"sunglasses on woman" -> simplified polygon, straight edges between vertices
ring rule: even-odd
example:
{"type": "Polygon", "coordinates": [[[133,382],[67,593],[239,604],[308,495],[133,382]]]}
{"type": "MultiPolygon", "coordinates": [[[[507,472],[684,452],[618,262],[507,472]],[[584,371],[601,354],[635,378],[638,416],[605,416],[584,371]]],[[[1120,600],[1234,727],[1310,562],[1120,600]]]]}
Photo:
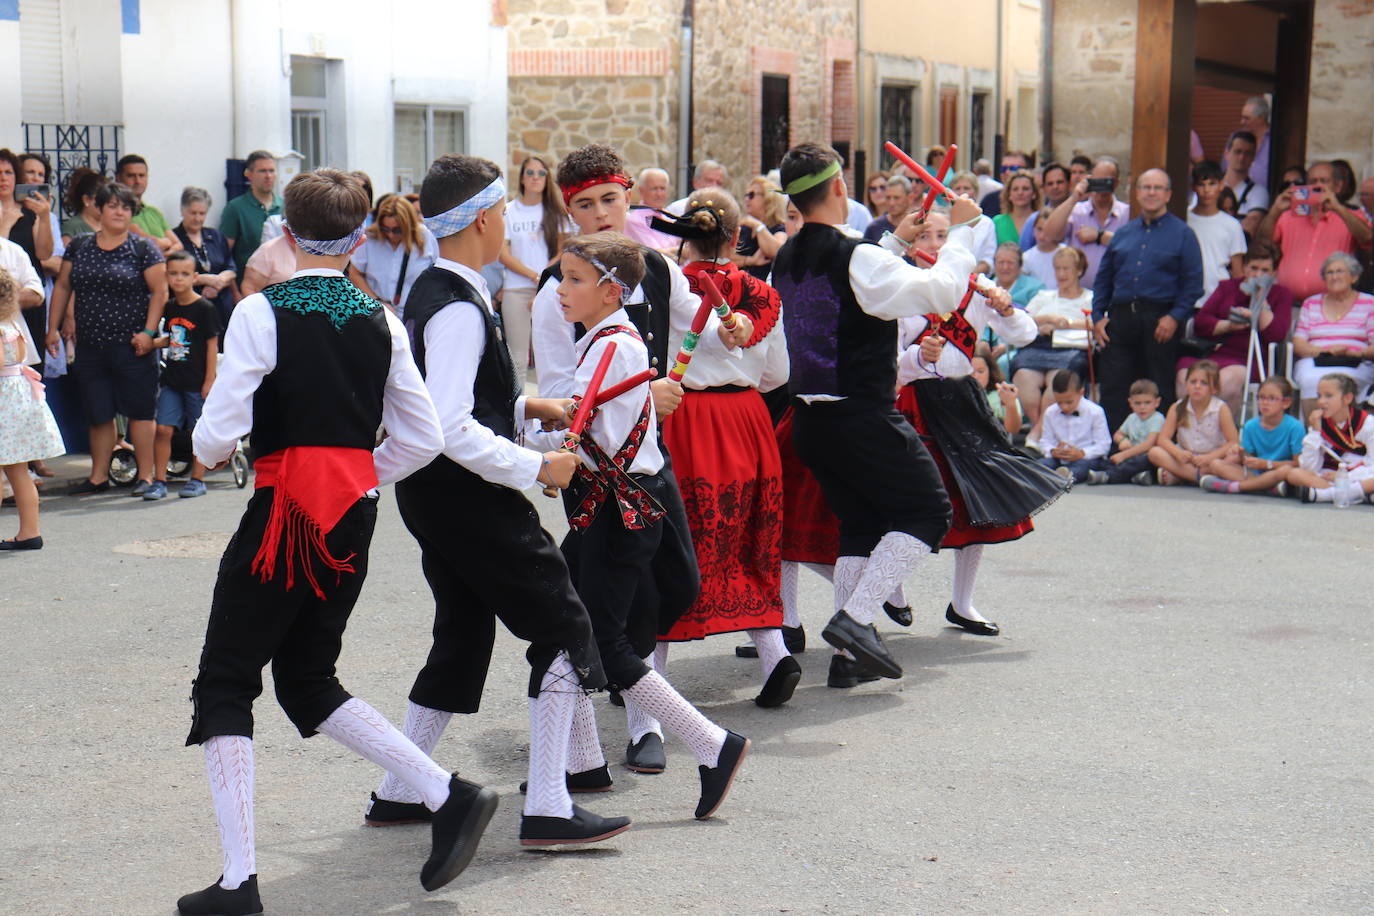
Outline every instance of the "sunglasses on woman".
{"type": "Polygon", "coordinates": [[[528,168],[524,170],[524,175],[527,177],[547,177],[547,171],[543,169],[538,169],[528,168]]]}

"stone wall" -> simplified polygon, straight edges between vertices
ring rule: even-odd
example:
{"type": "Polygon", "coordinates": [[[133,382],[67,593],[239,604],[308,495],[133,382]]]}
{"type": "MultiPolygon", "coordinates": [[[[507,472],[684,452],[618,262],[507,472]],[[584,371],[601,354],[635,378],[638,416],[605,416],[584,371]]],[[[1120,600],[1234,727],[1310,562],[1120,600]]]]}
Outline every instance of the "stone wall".
{"type": "Polygon", "coordinates": [[[1129,174],[1136,49],[1136,0],[1055,0],[1052,59],[1054,156],[1064,162],[1079,152],[1092,156],[1106,154],[1119,158],[1129,174]]]}
{"type": "Polygon", "coordinates": [[[677,153],[677,67],[680,8],[676,0],[510,0],[507,31],[510,51],[509,92],[509,165],[513,170],[526,154],[541,154],[557,160],[571,150],[591,142],[610,142],[625,155],[633,171],[654,164],[672,169],[677,153]]]}
{"type": "Polygon", "coordinates": [[[1308,124],[1308,160],[1347,157],[1361,178],[1374,174],[1374,109],[1368,102],[1374,82],[1374,5],[1364,0],[1316,0],[1308,124]]]}

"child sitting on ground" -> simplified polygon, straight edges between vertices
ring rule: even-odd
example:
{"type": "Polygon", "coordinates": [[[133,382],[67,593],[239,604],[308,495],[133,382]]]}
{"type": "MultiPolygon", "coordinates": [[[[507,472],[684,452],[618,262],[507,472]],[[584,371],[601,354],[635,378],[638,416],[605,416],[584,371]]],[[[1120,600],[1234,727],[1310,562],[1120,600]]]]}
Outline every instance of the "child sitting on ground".
{"type": "Polygon", "coordinates": [[[1054,401],[1042,416],[1042,435],[1036,445],[1043,456],[1041,463],[1077,483],[1084,482],[1092,470],[1100,470],[1111,443],[1104,411],[1100,406],[1085,397],[1082,380],[1073,370],[1063,370],[1056,374],[1052,386],[1054,401]]]}
{"type": "Polygon", "coordinates": [[[1329,373],[1320,379],[1317,390],[1317,408],[1309,418],[1310,429],[1302,441],[1302,450],[1298,465],[1287,472],[1287,483],[1301,488],[1299,492],[1303,502],[1333,502],[1337,495],[1336,484],[1344,475],[1366,499],[1374,489],[1374,466],[1368,464],[1370,449],[1374,444],[1374,415],[1355,405],[1357,382],[1352,377],[1338,373],[1329,373]]]}
{"type": "MultiPolygon", "coordinates": [[[[166,270],[171,295],[163,316],[163,334],[154,341],[155,346],[166,350],[156,412],[157,425],[154,452],[154,480],[142,497],[146,500],[161,500],[167,496],[167,470],[176,429],[194,430],[216,376],[220,328],[216,308],[194,290],[198,264],[191,252],[179,251],[168,255],[166,270]]],[[[193,455],[189,479],[179,492],[181,499],[203,496],[208,491],[203,480],[205,468],[193,455]]]]}
{"type": "Polygon", "coordinates": [[[1159,433],[1166,420],[1158,410],[1161,400],[1157,385],[1151,379],[1137,379],[1130,388],[1128,401],[1133,413],[1122,424],[1113,437],[1116,450],[1109,457],[1109,466],[1104,470],[1091,471],[1088,480],[1089,484],[1124,483],[1129,481],[1144,485],[1151,483],[1154,476],[1148,453],[1157,443],[1159,433]]]}
{"type": "Polygon", "coordinates": [[[1296,468],[1303,447],[1304,429],[1302,422],[1288,413],[1295,393],[1291,383],[1283,376],[1271,376],[1262,383],[1258,391],[1258,415],[1247,421],[1242,429],[1240,446],[1231,449],[1226,456],[1213,464],[1213,472],[1199,479],[1199,487],[1213,492],[1226,493],[1268,491],[1277,496],[1287,496],[1286,481],[1290,470],[1296,468]]]}
{"type": "Polygon", "coordinates": [[[1213,464],[1227,455],[1238,440],[1236,427],[1229,408],[1219,396],[1220,378],[1218,366],[1212,360],[1201,360],[1189,368],[1185,384],[1187,394],[1169,408],[1165,423],[1158,436],[1158,443],[1148,451],[1150,462],[1158,468],[1157,478],[1160,485],[1175,485],[1181,482],[1196,483],[1202,475],[1213,472],[1213,464]]]}

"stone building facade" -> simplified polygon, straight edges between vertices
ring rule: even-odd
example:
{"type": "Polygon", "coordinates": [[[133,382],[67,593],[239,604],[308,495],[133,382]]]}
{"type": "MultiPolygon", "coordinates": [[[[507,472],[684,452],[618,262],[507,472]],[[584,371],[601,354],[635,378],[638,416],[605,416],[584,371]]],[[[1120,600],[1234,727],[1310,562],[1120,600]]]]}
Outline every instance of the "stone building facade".
{"type": "MultiPolygon", "coordinates": [[[[590,141],[609,141],[623,153],[633,170],[656,165],[671,172],[675,192],[684,186],[677,168],[681,154],[680,104],[682,73],[683,6],[681,0],[509,0],[509,164],[513,170],[524,156],[535,152],[557,158],[590,141]]],[[[765,165],[764,140],[793,143],[806,139],[852,144],[855,133],[855,3],[832,0],[793,0],[787,17],[762,0],[697,0],[693,5],[691,148],[687,160],[718,159],[730,170],[732,190],[738,192],[765,165]],[[785,110],[785,121],[764,118],[766,102],[770,111],[785,110]],[[765,101],[765,75],[772,92],[765,101]]]]}
{"type": "MultiPolygon", "coordinates": [[[[1115,155],[1133,172],[1139,168],[1130,162],[1137,44],[1137,0],[1055,0],[1052,30],[1052,149],[1062,159],[1078,152],[1115,155]]],[[[1346,157],[1361,176],[1374,175],[1374,110],[1367,101],[1374,82],[1374,3],[1352,0],[1310,0],[1312,31],[1307,96],[1294,102],[1306,106],[1305,156],[1294,155],[1307,161],[1346,157]]],[[[1276,15],[1285,8],[1229,0],[1202,0],[1198,7],[1198,56],[1211,55],[1206,31],[1219,3],[1233,3],[1235,15],[1276,15]]],[[[1230,33],[1216,42],[1244,55],[1264,43],[1244,34],[1230,33]]],[[[1226,84],[1225,77],[1211,80],[1203,75],[1200,60],[1195,94],[1226,84]]],[[[1231,90],[1237,100],[1256,90],[1236,85],[1231,90]]],[[[1270,65],[1268,60],[1235,61],[1256,68],[1270,65]]],[[[1215,158],[1219,150],[1208,147],[1207,154],[1215,158]]]]}

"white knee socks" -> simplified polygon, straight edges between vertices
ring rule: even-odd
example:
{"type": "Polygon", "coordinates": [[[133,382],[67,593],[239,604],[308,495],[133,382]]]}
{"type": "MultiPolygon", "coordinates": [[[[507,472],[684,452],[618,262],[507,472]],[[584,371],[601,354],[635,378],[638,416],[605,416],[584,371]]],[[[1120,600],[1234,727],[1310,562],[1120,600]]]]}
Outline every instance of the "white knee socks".
{"type": "Polygon", "coordinates": [[[531,732],[528,783],[524,811],[525,816],[568,818],[572,817],[572,801],[566,786],[566,778],[571,730],[579,695],[584,693],[565,653],[560,652],[550,665],[542,681],[539,695],[530,701],[531,732]]]}
{"type": "Polygon", "coordinates": [[[987,622],[985,618],[972,605],[972,597],[984,545],[977,544],[964,547],[956,551],[952,602],[958,614],[970,620],[987,622]]]}
{"type": "Polygon", "coordinates": [[[254,788],[254,759],[251,739],[245,736],[216,736],[205,740],[203,747],[223,852],[223,875],[219,885],[226,890],[236,889],[256,871],[255,852],[253,792],[254,788]]]}
{"type": "Polygon", "coordinates": [[[783,561],[781,565],[780,596],[783,607],[783,625],[791,628],[795,628],[801,625],[798,602],[798,576],[800,569],[800,564],[792,561],[783,561]]]}
{"type": "MultiPolygon", "coordinates": [[[[931,547],[907,533],[892,531],[884,535],[863,565],[861,575],[842,606],[861,626],[871,624],[882,609],[882,603],[905,578],[920,559],[930,553],[931,547]]],[[[841,557],[837,564],[836,585],[837,600],[839,600],[841,563],[862,558],[841,557]]]]}
{"type": "MultiPolygon", "coordinates": [[[[403,732],[424,754],[430,757],[453,714],[409,702],[403,732]]],[[[406,785],[402,780],[388,772],[384,777],[376,793],[379,799],[412,804],[421,802],[420,796],[406,785]]]]}
{"type": "Polygon", "coordinates": [[[896,608],[903,608],[908,606],[908,601],[904,593],[904,586],[900,581],[892,592],[890,596],[885,600],[896,608]]]}
{"type": "Polygon", "coordinates": [[[448,799],[451,774],[440,767],[394,727],[386,718],[368,704],[356,698],[350,698],[318,726],[318,731],[393,774],[414,790],[430,810],[437,810],[448,799]]]}
{"type": "Polygon", "coordinates": [[[622,691],[627,701],[627,710],[631,701],[660,720],[671,732],[689,745],[700,765],[715,767],[726,737],[726,731],[709,720],[684,698],[656,671],[650,671],[633,686],[622,691]]]}
{"type": "Polygon", "coordinates": [[[577,696],[570,730],[567,769],[571,774],[600,768],[606,764],[597,726],[594,707],[591,698],[584,692],[580,692],[577,696]]]}
{"type": "MultiPolygon", "coordinates": [[[[630,699],[629,694],[622,691],[622,697],[624,698],[628,733],[632,743],[637,743],[647,734],[652,732],[663,738],[662,726],[656,718],[630,699]]],[[[666,669],[667,643],[658,642],[653,655],[644,659],[645,664],[652,670],[663,671],[658,667],[661,663],[666,669]],[[661,662],[659,656],[661,648],[662,654],[661,662]]]]}
{"type": "Polygon", "coordinates": [[[862,576],[868,558],[859,556],[840,556],[833,568],[834,606],[836,611],[844,609],[854,589],[862,576]]]}
{"type": "Polygon", "coordinates": [[[758,651],[758,655],[763,671],[763,678],[766,682],[775,667],[782,659],[790,654],[785,645],[780,628],[760,628],[747,631],[758,651]]]}

